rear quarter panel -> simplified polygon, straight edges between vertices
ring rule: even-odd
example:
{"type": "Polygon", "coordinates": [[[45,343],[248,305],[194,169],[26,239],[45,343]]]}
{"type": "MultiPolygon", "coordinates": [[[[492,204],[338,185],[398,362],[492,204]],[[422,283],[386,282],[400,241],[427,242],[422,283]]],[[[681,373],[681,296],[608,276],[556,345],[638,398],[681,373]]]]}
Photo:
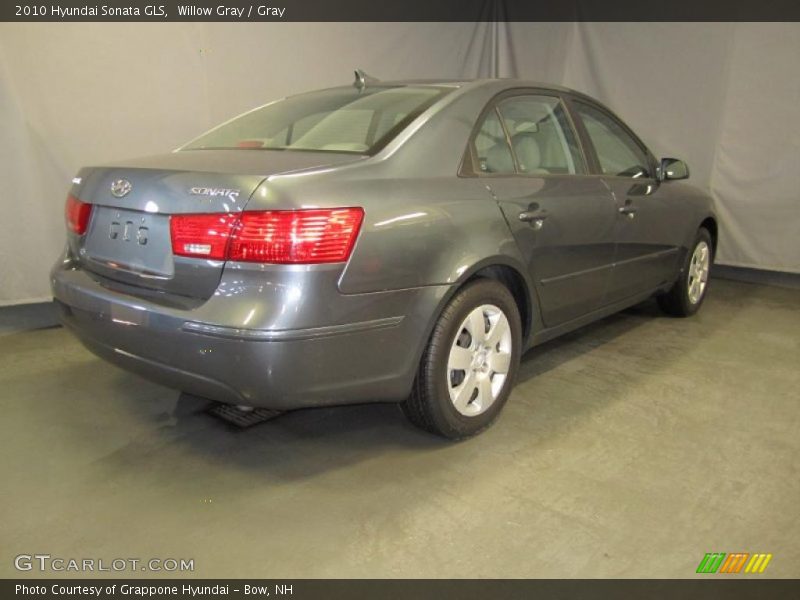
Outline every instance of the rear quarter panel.
{"type": "Polygon", "coordinates": [[[498,206],[484,186],[475,180],[463,180],[453,177],[409,182],[395,181],[382,186],[382,201],[370,204],[356,250],[341,279],[340,288],[343,293],[358,293],[388,289],[453,284],[469,273],[471,267],[492,256],[519,257],[518,249],[498,206]]]}

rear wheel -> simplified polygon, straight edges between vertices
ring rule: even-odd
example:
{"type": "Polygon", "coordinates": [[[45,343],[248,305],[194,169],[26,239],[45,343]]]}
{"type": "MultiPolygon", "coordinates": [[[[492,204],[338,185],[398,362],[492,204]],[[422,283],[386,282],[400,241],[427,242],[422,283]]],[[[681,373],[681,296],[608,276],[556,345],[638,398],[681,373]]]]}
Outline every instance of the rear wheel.
{"type": "Polygon", "coordinates": [[[713,243],[710,233],[704,228],[700,228],[697,235],[691,252],[687,255],[680,278],[669,291],[658,297],[659,304],[666,313],[675,316],[684,317],[692,315],[698,311],[706,295],[711,266],[713,262],[713,243]]]}
{"type": "Polygon", "coordinates": [[[479,279],[467,285],[446,306],[435,326],[428,345],[423,355],[411,396],[402,406],[407,417],[416,425],[430,432],[452,439],[459,439],[476,434],[491,424],[500,412],[509,395],[519,364],[521,345],[521,324],[519,312],[513,296],[504,285],[492,279],[479,279]]]}

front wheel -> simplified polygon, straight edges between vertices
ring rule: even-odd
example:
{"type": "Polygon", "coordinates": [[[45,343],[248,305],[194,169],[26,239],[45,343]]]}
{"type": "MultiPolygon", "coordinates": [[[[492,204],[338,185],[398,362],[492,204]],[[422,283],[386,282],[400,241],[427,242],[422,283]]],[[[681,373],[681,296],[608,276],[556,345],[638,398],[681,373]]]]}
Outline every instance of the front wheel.
{"type": "Polygon", "coordinates": [[[515,300],[507,288],[496,280],[478,279],[461,289],[444,309],[436,324],[422,359],[411,396],[402,406],[407,417],[416,425],[430,432],[452,439],[460,439],[474,435],[489,426],[500,412],[510,393],[518,368],[521,350],[521,320],[515,300]]]}
{"type": "Polygon", "coordinates": [[[698,311],[706,295],[711,266],[713,262],[713,243],[710,233],[704,228],[699,228],[691,253],[688,254],[684,263],[681,275],[678,280],[669,291],[658,297],[659,304],[664,311],[670,315],[682,317],[690,316],[698,311]]]}

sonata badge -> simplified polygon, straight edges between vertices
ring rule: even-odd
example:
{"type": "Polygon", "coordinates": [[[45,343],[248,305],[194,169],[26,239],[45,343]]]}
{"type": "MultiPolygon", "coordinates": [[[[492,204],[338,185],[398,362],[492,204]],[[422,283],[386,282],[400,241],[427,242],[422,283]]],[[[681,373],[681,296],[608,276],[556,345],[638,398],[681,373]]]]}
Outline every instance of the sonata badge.
{"type": "Polygon", "coordinates": [[[189,189],[189,194],[212,197],[227,197],[233,201],[237,200],[240,193],[239,189],[208,187],[193,187],[189,189]]]}

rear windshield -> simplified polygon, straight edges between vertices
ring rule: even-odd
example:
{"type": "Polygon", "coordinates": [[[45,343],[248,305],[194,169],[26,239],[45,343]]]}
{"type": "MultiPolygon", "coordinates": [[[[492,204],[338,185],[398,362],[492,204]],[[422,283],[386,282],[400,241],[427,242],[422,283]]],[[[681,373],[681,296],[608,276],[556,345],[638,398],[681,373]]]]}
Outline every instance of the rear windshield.
{"type": "Polygon", "coordinates": [[[446,88],[429,86],[370,87],[360,91],[353,87],[331,89],[294,96],[264,106],[244,114],[206,133],[185,146],[180,150],[215,149],[287,150],[343,152],[369,154],[376,152],[390,141],[417,116],[450,90],[446,88]]]}

